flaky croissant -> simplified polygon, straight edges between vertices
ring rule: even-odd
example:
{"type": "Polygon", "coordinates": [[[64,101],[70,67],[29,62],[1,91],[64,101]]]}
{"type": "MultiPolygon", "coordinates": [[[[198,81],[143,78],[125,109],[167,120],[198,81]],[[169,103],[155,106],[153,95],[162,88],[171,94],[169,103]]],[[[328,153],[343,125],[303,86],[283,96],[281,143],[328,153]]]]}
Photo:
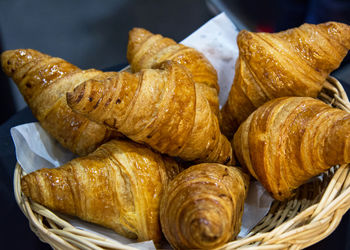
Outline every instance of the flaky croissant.
{"type": "Polygon", "coordinates": [[[240,230],[242,216],[244,203],[249,183],[249,177],[236,167],[229,167],[218,164],[204,164],[195,165],[183,171],[171,181],[165,192],[161,201],[160,216],[162,230],[169,243],[176,249],[211,249],[219,246],[236,237],[240,230]]]}
{"type": "Polygon", "coordinates": [[[81,115],[74,113],[68,106],[66,102],[66,92],[71,90],[80,83],[91,78],[98,78],[109,74],[93,69],[84,71],[62,59],[50,56],[31,49],[19,49],[2,52],[1,60],[3,71],[14,80],[27,103],[43,128],[64,146],[73,152],[79,155],[85,155],[94,150],[101,144],[112,137],[116,137],[117,133],[107,128],[89,120],[81,115]]]}
{"type": "Polygon", "coordinates": [[[350,26],[341,23],[331,22],[316,25],[304,24],[300,27],[273,34],[269,33],[256,33],[245,31],[241,31],[237,38],[237,42],[239,50],[239,57],[236,63],[235,76],[227,101],[220,113],[220,123],[224,134],[231,138],[238,127],[255,109],[264,103],[274,98],[286,96],[305,96],[316,97],[322,88],[327,76],[338,67],[350,48],[350,26]]]}
{"type": "Polygon", "coordinates": [[[174,62],[166,61],[157,69],[146,69],[136,73],[120,72],[103,79],[95,80],[89,80],[76,87],[73,92],[67,92],[67,104],[75,111],[86,116],[93,121],[110,126],[136,142],[145,143],[161,153],[165,153],[171,156],[177,156],[187,161],[208,162],[229,163],[233,161],[231,144],[221,133],[216,115],[211,110],[208,103],[196,90],[191,76],[186,68],[174,62]]]}
{"type": "Polygon", "coordinates": [[[127,58],[132,69],[135,72],[145,69],[154,67],[167,60],[170,60],[179,63],[187,68],[192,75],[195,83],[196,91],[207,99],[214,113],[218,115],[219,109],[219,102],[218,98],[219,88],[217,74],[215,69],[205,57],[203,54],[193,48],[177,43],[171,39],[158,34],[154,34],[142,28],[134,28],[129,33],[129,39],[127,53],[127,58]]]}
{"type": "Polygon", "coordinates": [[[311,178],[325,171],[334,165],[350,162],[350,114],[342,110],[331,107],[319,100],[308,97],[283,97],[269,101],[254,111],[240,127],[234,136],[233,145],[237,158],[241,164],[245,166],[254,177],[259,180],[266,189],[278,200],[284,200],[292,197],[295,189],[311,178]]]}
{"type": "Polygon", "coordinates": [[[179,173],[180,168],[174,160],[156,153],[142,145],[130,141],[112,140],[100,146],[96,151],[86,156],[75,159],[56,169],[40,169],[21,178],[21,187],[24,194],[33,200],[53,210],[79,217],[84,220],[98,224],[111,229],[126,237],[133,238],[139,241],[152,240],[157,243],[161,240],[162,236],[159,221],[159,212],[160,200],[169,181],[179,173]]]}

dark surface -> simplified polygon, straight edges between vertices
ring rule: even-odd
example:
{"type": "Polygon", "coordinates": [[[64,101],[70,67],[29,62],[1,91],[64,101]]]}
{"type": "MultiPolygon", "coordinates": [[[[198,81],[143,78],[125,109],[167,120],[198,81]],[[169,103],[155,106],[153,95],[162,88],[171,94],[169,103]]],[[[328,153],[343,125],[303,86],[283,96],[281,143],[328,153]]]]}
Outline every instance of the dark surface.
{"type": "MultiPolygon", "coordinates": [[[[0,124],[1,124],[11,117],[10,116],[14,114],[16,110],[15,111],[15,106],[13,96],[10,87],[10,82],[8,78],[6,76],[0,68],[0,94],[1,92],[0,99],[0,107],[7,107],[6,109],[2,109],[2,111],[0,117],[0,124]]],[[[2,53],[3,49],[1,37],[0,35],[0,54],[2,53]]],[[[0,29],[0,33],[1,35],[1,31],[0,29]]]]}
{"type": "Polygon", "coordinates": [[[51,249],[49,245],[42,243],[34,233],[30,230],[28,221],[27,219],[20,210],[15,201],[13,187],[14,168],[16,163],[15,150],[10,134],[10,128],[17,125],[29,122],[36,121],[30,110],[26,108],[13,116],[6,122],[0,126],[0,205],[0,212],[2,219],[2,229],[1,231],[2,245],[7,247],[2,249],[51,249]]]}

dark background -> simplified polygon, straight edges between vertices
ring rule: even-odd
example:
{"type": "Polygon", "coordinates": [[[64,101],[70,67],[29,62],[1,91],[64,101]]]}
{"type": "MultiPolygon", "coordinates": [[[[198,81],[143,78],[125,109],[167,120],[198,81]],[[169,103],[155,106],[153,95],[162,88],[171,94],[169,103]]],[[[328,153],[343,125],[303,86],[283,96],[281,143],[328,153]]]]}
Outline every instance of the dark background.
{"type": "MultiPolygon", "coordinates": [[[[127,64],[126,57],[126,50],[128,35],[128,31],[134,27],[144,27],[154,33],[160,33],[177,41],[181,41],[207,21],[224,10],[238,28],[259,31],[274,32],[301,25],[303,22],[318,23],[332,20],[350,24],[350,0],[268,0],[264,1],[258,0],[209,0],[205,1],[197,0],[186,1],[182,0],[173,1],[167,0],[159,1],[143,0],[106,0],[102,1],[82,0],[41,1],[37,0],[0,0],[0,52],[7,49],[30,48],[35,49],[53,56],[60,57],[84,69],[91,68],[105,69],[113,66],[120,67],[127,64]]],[[[12,82],[0,70],[0,195],[2,222],[2,243],[10,249],[49,249],[48,245],[41,243],[30,230],[27,221],[15,203],[13,196],[12,179],[15,162],[14,149],[8,130],[15,125],[35,120],[31,114],[21,96],[12,82]]],[[[349,239],[350,233],[349,216],[347,213],[338,229],[325,240],[315,245],[309,249],[350,249],[349,239]]],[[[350,86],[350,65],[348,56],[344,61],[339,69],[331,73],[341,81],[346,89],[350,86]]]]}

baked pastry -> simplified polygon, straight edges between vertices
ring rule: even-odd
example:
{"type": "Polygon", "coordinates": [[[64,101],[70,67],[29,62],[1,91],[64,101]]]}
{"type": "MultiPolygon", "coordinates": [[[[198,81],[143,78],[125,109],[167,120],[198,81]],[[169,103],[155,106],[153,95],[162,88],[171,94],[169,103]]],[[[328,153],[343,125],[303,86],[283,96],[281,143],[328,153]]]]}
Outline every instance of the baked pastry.
{"type": "Polygon", "coordinates": [[[211,110],[207,101],[197,92],[191,75],[185,67],[172,61],[166,61],[157,69],[145,69],[133,74],[126,72],[115,73],[107,77],[95,80],[89,80],[79,85],[71,92],[67,92],[67,103],[74,111],[96,122],[110,126],[136,142],[147,144],[161,153],[179,157],[186,161],[207,162],[215,162],[229,164],[233,161],[231,144],[221,133],[216,115],[211,110]]]}
{"type": "Polygon", "coordinates": [[[111,74],[105,73],[94,69],[88,70],[82,70],[62,59],[50,56],[31,49],[20,49],[6,51],[1,54],[2,69],[7,75],[13,79],[28,105],[39,122],[44,129],[66,148],[79,155],[85,155],[91,152],[104,142],[114,137],[122,136],[114,131],[89,120],[83,116],[75,113],[69,108],[66,102],[66,92],[71,90],[80,83],[91,78],[97,78],[111,74]]]}
{"type": "Polygon", "coordinates": [[[223,133],[231,139],[238,126],[256,109],[264,103],[274,98],[286,96],[302,96],[317,97],[328,75],[339,66],[345,56],[350,48],[350,26],[341,23],[331,22],[316,25],[310,24],[304,24],[297,28],[290,29],[279,33],[255,33],[244,30],[240,32],[237,38],[237,42],[239,50],[239,58],[237,59],[234,80],[226,103],[220,113],[220,122],[223,133]]]}
{"type": "Polygon", "coordinates": [[[338,164],[350,163],[350,114],[342,110],[331,107],[319,100],[308,97],[284,97],[268,101],[251,114],[245,122],[241,124],[233,139],[233,145],[238,161],[249,170],[252,175],[261,182],[264,187],[271,193],[274,198],[281,201],[292,197],[295,190],[311,178],[338,164]]]}
{"type": "Polygon", "coordinates": [[[178,63],[186,67],[191,73],[195,83],[196,91],[207,99],[214,113],[218,115],[219,109],[219,101],[218,97],[219,89],[217,74],[215,69],[204,55],[195,49],[178,43],[171,39],[158,34],[154,34],[142,28],[133,28],[129,33],[129,39],[127,53],[127,58],[132,69],[135,72],[145,69],[156,67],[161,63],[167,60],[170,60],[178,63]]]}
{"type": "Polygon", "coordinates": [[[159,220],[159,210],[160,200],[166,187],[171,179],[181,170],[178,164],[170,158],[161,155],[144,146],[128,141],[112,140],[100,146],[96,151],[86,156],[77,158],[56,169],[40,169],[21,178],[21,186],[23,193],[34,201],[39,203],[53,210],[77,217],[112,229],[123,236],[141,241],[152,240],[157,244],[162,238],[159,220]]]}
{"type": "Polygon", "coordinates": [[[204,164],[195,165],[185,170],[175,177],[168,185],[161,201],[160,214],[160,219],[163,233],[168,241],[174,249],[211,249],[220,246],[236,237],[240,230],[242,216],[244,203],[248,188],[249,182],[248,175],[244,174],[241,170],[235,167],[229,167],[218,164],[204,164]]]}

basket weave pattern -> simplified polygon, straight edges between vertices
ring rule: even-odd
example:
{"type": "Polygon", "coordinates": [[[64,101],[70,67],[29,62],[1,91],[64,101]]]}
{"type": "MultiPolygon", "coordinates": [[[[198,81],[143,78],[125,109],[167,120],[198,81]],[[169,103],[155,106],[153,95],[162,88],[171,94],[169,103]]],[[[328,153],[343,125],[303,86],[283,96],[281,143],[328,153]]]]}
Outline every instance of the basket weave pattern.
{"type": "MultiPolygon", "coordinates": [[[[321,176],[299,188],[295,197],[287,202],[273,202],[270,211],[254,229],[246,237],[228,243],[219,249],[256,249],[260,250],[267,249],[301,249],[311,245],[323,239],[333,232],[340,222],[342,217],[350,207],[350,167],[346,164],[339,166],[335,166],[321,176]]],[[[28,219],[32,231],[43,241],[49,244],[56,249],[102,249],[106,248],[113,249],[136,249],[120,242],[78,229],[46,208],[26,198],[21,191],[20,184],[20,178],[24,174],[21,168],[17,163],[14,178],[14,188],[16,201],[22,211],[28,219]]],[[[325,85],[319,96],[321,100],[333,106],[344,110],[350,113],[350,104],[347,96],[341,84],[334,77],[328,77],[325,85]]]]}

